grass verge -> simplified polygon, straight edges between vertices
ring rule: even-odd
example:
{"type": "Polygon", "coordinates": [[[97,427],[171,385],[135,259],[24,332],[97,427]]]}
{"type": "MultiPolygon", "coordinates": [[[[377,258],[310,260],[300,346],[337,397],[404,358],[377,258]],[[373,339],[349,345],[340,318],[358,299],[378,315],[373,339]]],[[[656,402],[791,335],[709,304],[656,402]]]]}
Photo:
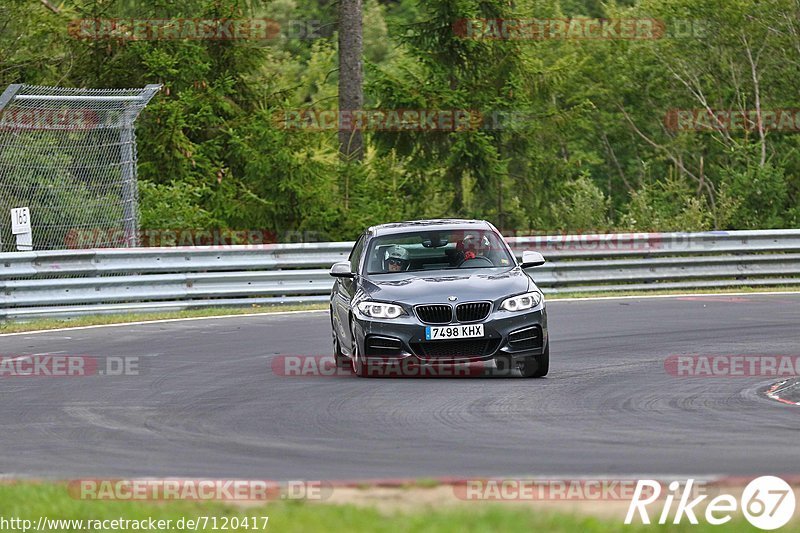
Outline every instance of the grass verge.
{"type": "MultiPolygon", "coordinates": [[[[87,531],[87,520],[170,520],[172,526],[161,531],[199,530],[212,531],[215,519],[218,532],[226,522],[229,531],[263,531],[286,532],[331,531],[364,532],[486,532],[499,531],[596,532],[619,531],[632,532],[671,531],[696,533],[754,531],[750,525],[740,519],[721,526],[683,524],[678,526],[626,525],[605,519],[552,512],[535,512],[530,509],[499,504],[481,504],[443,508],[424,506],[413,512],[380,512],[374,509],[354,506],[281,501],[253,507],[235,506],[210,502],[166,502],[96,501],[73,499],[63,484],[15,482],[0,485],[0,520],[22,519],[30,521],[32,531],[43,517],[50,520],[83,520],[82,528],[68,524],[48,522],[45,531],[87,531]],[[182,520],[200,520],[199,528],[181,528],[175,526],[182,520]],[[242,527],[242,520],[248,517],[247,528],[242,527]],[[267,527],[263,528],[263,517],[268,517],[267,527]],[[238,527],[233,529],[234,518],[238,519],[238,527]],[[252,528],[254,517],[257,527],[252,528]]],[[[800,524],[795,522],[780,530],[791,533],[800,532],[800,524]]],[[[116,529],[101,528],[95,531],[112,531],[116,529]]],[[[19,527],[5,529],[23,531],[19,527]]]]}
{"type": "Polygon", "coordinates": [[[50,318],[34,319],[24,322],[8,322],[0,323],[0,334],[30,331],[56,329],[68,327],[75,327],[148,321],[221,316],[227,316],[294,311],[303,311],[324,310],[328,308],[326,304],[308,304],[306,305],[291,305],[257,306],[242,308],[211,308],[191,310],[149,313],[94,315],[89,315],[70,318],[50,318]]]}
{"type": "MultiPolygon", "coordinates": [[[[34,319],[24,322],[0,322],[0,334],[108,324],[118,324],[147,321],[222,316],[231,316],[247,314],[284,312],[291,311],[311,311],[328,309],[326,304],[308,304],[306,305],[290,305],[256,306],[245,308],[212,308],[180,311],[149,313],[95,315],[58,319],[34,319]]],[[[570,293],[546,294],[546,300],[551,301],[562,299],[635,296],[678,296],[688,294],[736,294],[740,293],[755,294],[769,292],[800,292],[800,288],[791,286],[781,287],[759,288],[745,287],[726,289],[712,289],[697,291],[656,290],[650,291],[626,291],[586,293],[570,293]]]]}

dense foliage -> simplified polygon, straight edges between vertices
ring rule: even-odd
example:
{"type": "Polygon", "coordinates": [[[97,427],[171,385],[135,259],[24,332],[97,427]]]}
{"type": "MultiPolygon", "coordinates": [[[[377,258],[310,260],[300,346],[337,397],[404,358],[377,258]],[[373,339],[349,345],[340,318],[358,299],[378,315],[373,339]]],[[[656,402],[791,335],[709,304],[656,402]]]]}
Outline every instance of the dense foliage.
{"type": "Polygon", "coordinates": [[[366,224],[408,218],[462,216],[487,218],[506,231],[687,230],[794,227],[800,218],[800,134],[766,129],[686,131],[670,127],[670,109],[767,110],[800,108],[795,80],[800,69],[800,0],[636,0],[609,2],[590,0],[364,0],[365,107],[375,109],[463,109],[503,118],[501,126],[448,132],[368,132],[363,163],[340,161],[336,131],[294,131],[280,128],[275,119],[278,110],[335,109],[337,96],[336,3],[328,0],[4,0],[0,5],[0,87],[13,83],[95,87],[141,87],[151,82],[165,85],[138,122],[142,226],[149,228],[205,228],[266,229],[277,234],[310,232],[323,240],[350,239],[366,224]],[[282,34],[271,40],[153,40],[79,39],[70,34],[70,20],[123,17],[144,19],[269,17],[282,25],[282,34]],[[560,19],[580,16],[662,20],[667,31],[657,39],[558,39],[514,40],[466,39],[453,28],[462,19],[560,19]]]}

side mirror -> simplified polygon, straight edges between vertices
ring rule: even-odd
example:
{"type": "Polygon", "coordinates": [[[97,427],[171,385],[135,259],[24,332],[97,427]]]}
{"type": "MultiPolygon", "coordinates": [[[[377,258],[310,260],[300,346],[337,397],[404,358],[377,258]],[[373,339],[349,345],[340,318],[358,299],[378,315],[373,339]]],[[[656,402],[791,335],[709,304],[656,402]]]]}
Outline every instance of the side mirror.
{"type": "Polygon", "coordinates": [[[337,278],[349,278],[351,279],[355,277],[355,275],[351,270],[351,265],[349,261],[342,261],[334,264],[330,271],[330,275],[337,278]]]}
{"type": "Polygon", "coordinates": [[[521,264],[522,268],[536,267],[545,264],[545,260],[541,253],[532,251],[524,251],[522,255],[522,260],[521,264]]]}

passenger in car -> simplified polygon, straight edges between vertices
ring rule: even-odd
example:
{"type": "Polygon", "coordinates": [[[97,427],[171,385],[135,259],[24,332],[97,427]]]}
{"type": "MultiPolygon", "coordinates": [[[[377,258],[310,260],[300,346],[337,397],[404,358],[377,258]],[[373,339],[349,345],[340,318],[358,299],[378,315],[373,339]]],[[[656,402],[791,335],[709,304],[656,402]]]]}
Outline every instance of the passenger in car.
{"type": "Polygon", "coordinates": [[[385,261],[385,270],[388,272],[396,272],[408,270],[410,264],[408,251],[404,248],[398,245],[395,245],[386,252],[385,261]]]}

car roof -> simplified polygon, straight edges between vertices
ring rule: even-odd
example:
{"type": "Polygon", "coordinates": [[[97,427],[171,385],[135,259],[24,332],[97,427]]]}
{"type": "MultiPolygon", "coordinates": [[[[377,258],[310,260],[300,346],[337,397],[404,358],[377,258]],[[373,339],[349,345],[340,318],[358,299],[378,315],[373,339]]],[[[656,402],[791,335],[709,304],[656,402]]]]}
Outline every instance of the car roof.
{"type": "Polygon", "coordinates": [[[377,236],[404,233],[414,230],[424,231],[425,230],[440,230],[444,231],[463,230],[493,230],[493,226],[488,222],[484,220],[454,219],[429,219],[425,220],[407,221],[383,224],[370,227],[366,232],[371,236],[377,236]]]}

